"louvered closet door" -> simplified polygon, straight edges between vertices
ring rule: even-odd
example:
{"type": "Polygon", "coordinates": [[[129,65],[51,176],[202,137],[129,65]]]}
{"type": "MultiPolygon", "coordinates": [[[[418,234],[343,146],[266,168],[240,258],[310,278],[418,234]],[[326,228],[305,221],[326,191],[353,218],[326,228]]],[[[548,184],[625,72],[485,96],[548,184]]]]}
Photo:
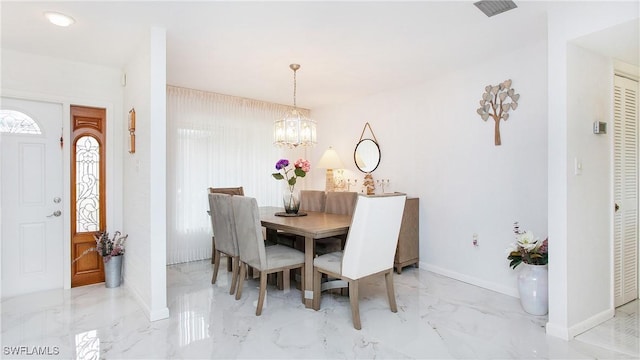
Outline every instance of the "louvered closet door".
{"type": "Polygon", "coordinates": [[[638,298],[638,82],[619,76],[615,76],[614,85],[614,196],[615,200],[614,227],[614,285],[615,307],[619,306],[638,298]]]}

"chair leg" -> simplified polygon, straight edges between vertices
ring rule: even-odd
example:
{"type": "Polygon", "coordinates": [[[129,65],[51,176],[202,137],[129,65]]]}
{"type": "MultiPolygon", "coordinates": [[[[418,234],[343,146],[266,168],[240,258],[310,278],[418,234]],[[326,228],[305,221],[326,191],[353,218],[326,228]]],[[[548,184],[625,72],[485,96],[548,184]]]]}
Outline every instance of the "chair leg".
{"type": "MultiPolygon", "coordinates": [[[[312,306],[315,311],[319,310],[320,308],[321,286],[321,279],[322,275],[319,270],[315,267],[314,266],[313,273],[313,297],[312,306]]],[[[302,287],[303,291],[303,302],[304,300],[304,286],[302,287]]]]}
{"type": "Polygon", "coordinates": [[[303,304],[305,301],[304,294],[305,296],[305,276],[304,278],[305,269],[304,264],[301,268],[300,286],[301,294],[301,299],[303,304]]]}
{"type": "Polygon", "coordinates": [[[238,280],[239,266],[239,258],[237,257],[233,257],[229,256],[229,258],[232,263],[232,281],[229,294],[233,295],[236,290],[238,280]]]}
{"type": "Polygon", "coordinates": [[[283,272],[276,272],[278,273],[273,273],[269,275],[269,276],[273,277],[275,274],[276,278],[275,283],[276,287],[278,290],[282,290],[284,289],[283,282],[283,272]]]}
{"type": "Polygon", "coordinates": [[[219,268],[220,258],[220,252],[214,250],[214,257],[213,261],[214,265],[214,270],[211,282],[213,284],[217,283],[216,282],[219,268]]]}
{"type": "Polygon", "coordinates": [[[214,263],[215,251],[215,245],[214,238],[212,235],[212,256],[211,261],[212,265],[214,263]]]}
{"type": "Polygon", "coordinates": [[[278,273],[278,276],[280,276],[280,280],[278,282],[278,287],[280,290],[284,290],[284,292],[288,292],[290,289],[290,269],[286,269],[281,272],[283,273],[278,273]]]}
{"type": "Polygon", "coordinates": [[[390,307],[392,312],[397,312],[397,306],[395,296],[393,280],[393,269],[390,269],[389,271],[385,273],[386,286],[389,300],[390,307]]]}
{"type": "Polygon", "coordinates": [[[260,283],[259,294],[256,312],[256,316],[260,316],[262,311],[264,300],[266,293],[267,278],[267,274],[265,271],[261,271],[260,278],[260,283]]]}
{"type": "Polygon", "coordinates": [[[355,329],[360,330],[361,326],[359,310],[358,293],[358,280],[349,280],[349,297],[351,306],[352,318],[353,324],[355,329]]]}
{"type": "Polygon", "coordinates": [[[242,262],[239,261],[239,264],[240,270],[238,282],[235,299],[238,300],[241,298],[242,294],[243,285],[246,274],[246,267],[247,265],[242,262]]]}

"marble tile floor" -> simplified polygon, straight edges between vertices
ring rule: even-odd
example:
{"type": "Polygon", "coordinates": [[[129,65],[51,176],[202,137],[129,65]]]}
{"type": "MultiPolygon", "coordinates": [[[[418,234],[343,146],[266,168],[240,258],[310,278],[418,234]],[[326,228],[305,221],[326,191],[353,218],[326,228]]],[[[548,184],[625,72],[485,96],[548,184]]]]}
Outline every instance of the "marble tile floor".
{"type": "Polygon", "coordinates": [[[100,284],[65,290],[52,290],[6,299],[1,302],[1,358],[44,359],[339,359],[347,358],[418,359],[639,359],[638,322],[638,300],[620,308],[614,318],[568,342],[544,334],[545,316],[531,316],[522,310],[517,299],[422,270],[410,267],[394,277],[398,308],[397,314],[389,310],[383,281],[368,281],[360,287],[362,331],[353,330],[348,298],[331,294],[323,294],[320,311],[306,310],[300,300],[300,292],[295,288],[286,293],[269,286],[266,304],[262,316],[254,316],[258,282],[254,280],[245,282],[242,299],[237,301],[227,293],[231,275],[220,272],[217,285],[210,284],[212,266],[208,260],[167,266],[169,319],[149,323],[139,304],[125,286],[109,289],[100,284]]]}

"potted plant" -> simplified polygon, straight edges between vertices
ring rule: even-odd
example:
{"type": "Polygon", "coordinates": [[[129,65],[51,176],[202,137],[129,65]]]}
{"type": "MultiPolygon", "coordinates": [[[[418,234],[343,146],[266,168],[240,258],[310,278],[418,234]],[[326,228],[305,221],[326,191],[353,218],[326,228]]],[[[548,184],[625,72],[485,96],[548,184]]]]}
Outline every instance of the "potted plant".
{"type": "Polygon", "coordinates": [[[124,244],[129,235],[122,235],[120,231],[116,231],[111,239],[108,232],[97,232],[94,236],[96,241],[96,245],[84,251],[78,258],[74,259],[74,262],[91,251],[97,252],[103,258],[105,273],[105,286],[108,288],[117,287],[120,285],[121,279],[122,259],[125,252],[124,244]]]}
{"type": "Polygon", "coordinates": [[[518,287],[521,303],[525,311],[531,314],[538,315],[545,315],[548,311],[548,272],[547,268],[548,260],[548,238],[542,241],[535,237],[532,231],[521,231],[518,222],[515,222],[513,230],[516,238],[514,243],[507,250],[508,256],[507,258],[510,262],[509,266],[514,269],[524,263],[522,271],[518,274],[518,287]]]}

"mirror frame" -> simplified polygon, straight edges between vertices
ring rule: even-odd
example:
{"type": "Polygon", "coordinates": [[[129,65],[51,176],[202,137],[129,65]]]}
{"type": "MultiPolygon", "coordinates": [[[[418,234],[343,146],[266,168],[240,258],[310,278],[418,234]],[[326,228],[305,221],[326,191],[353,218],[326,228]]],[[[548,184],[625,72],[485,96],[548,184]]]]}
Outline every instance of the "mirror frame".
{"type": "Polygon", "coordinates": [[[380,163],[381,159],[381,153],[380,148],[378,143],[372,139],[368,138],[364,138],[366,139],[361,139],[356,146],[354,150],[354,162],[356,166],[361,172],[366,173],[370,173],[376,170],[380,163]],[[370,171],[366,171],[360,167],[356,159],[356,155],[358,151],[358,149],[365,141],[369,141],[373,143],[375,146],[377,150],[377,160],[375,166],[370,171]]]}

